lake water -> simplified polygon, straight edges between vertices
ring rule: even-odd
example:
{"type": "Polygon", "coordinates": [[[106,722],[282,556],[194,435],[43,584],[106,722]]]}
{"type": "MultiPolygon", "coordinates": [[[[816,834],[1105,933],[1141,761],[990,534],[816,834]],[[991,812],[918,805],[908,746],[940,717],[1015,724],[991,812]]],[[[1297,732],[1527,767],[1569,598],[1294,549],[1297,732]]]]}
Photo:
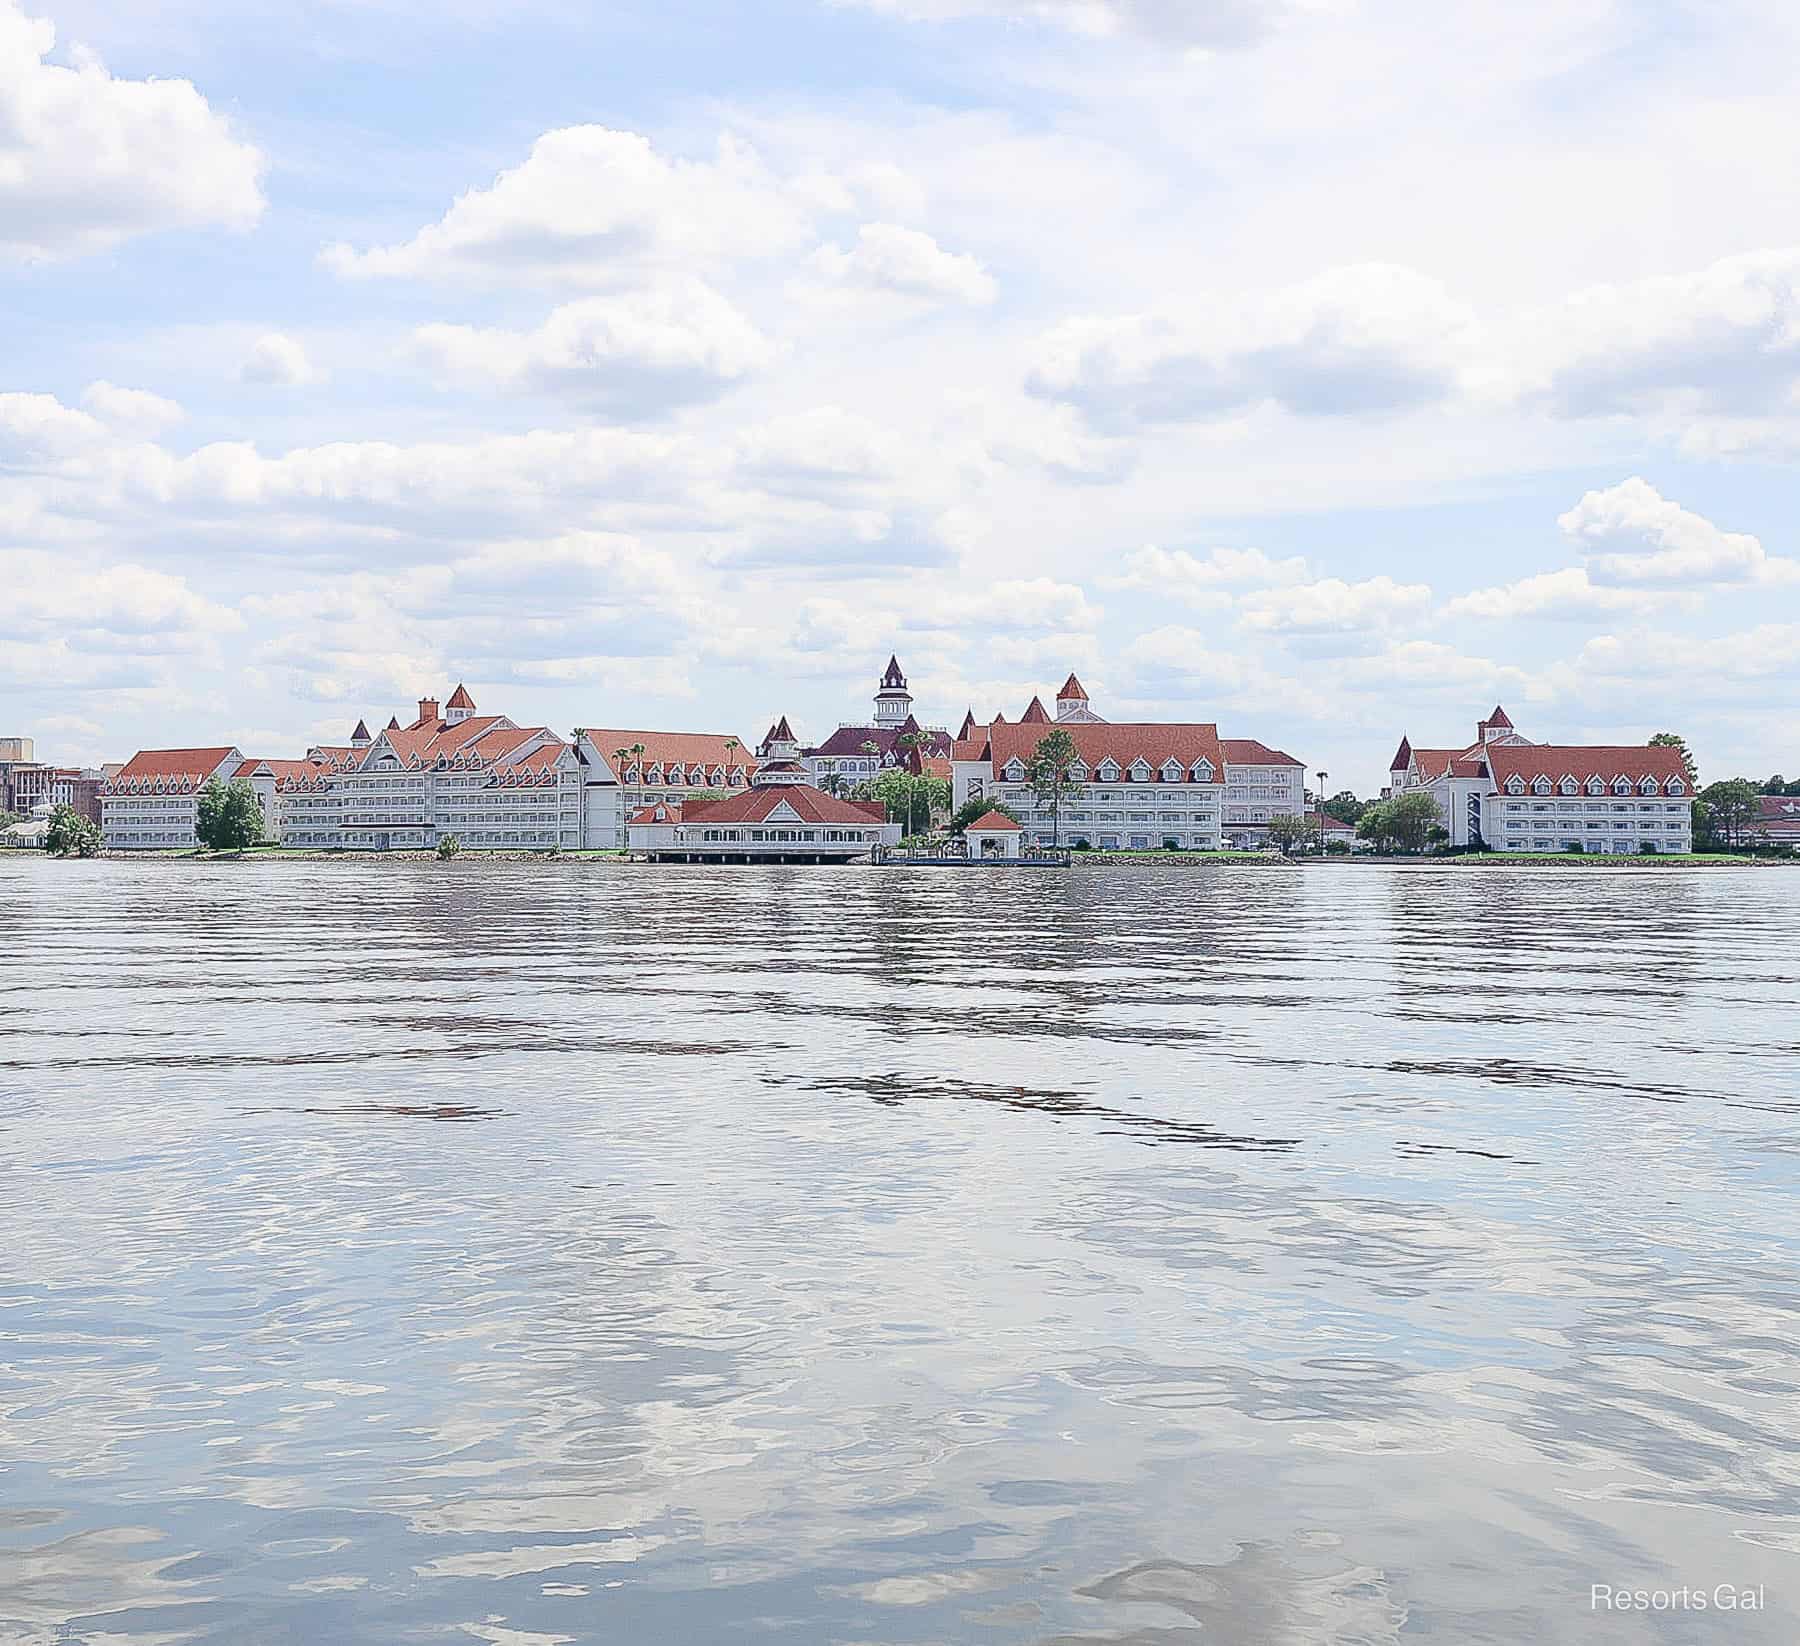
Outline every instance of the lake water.
{"type": "Polygon", "coordinates": [[[1786,872],[1328,867],[965,872],[522,865],[83,864],[0,857],[0,1641],[292,1643],[1137,1643],[1141,1646],[1792,1641],[1800,1630],[1800,877],[1786,872]],[[1596,1611],[1594,1587],[1701,1590],[1706,1612],[1596,1611]]]}

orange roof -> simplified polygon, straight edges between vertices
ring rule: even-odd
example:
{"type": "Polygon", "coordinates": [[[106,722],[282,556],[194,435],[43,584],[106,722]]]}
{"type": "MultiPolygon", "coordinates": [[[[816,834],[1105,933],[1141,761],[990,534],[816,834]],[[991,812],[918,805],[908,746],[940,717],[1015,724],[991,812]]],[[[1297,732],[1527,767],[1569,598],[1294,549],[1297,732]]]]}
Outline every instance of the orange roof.
{"type": "Polygon", "coordinates": [[[1035,694],[1022,717],[1021,724],[1049,724],[1050,717],[1040,698],[1035,694]]]}
{"type": "Polygon", "coordinates": [[[885,807],[879,802],[856,802],[836,799],[809,785],[786,785],[752,790],[715,800],[690,800],[683,804],[683,821],[690,822],[703,821],[707,824],[760,823],[785,802],[802,822],[817,824],[846,824],[863,826],[886,821],[885,807]]]}
{"type": "Polygon", "coordinates": [[[1088,695],[1073,671],[1057,694],[1059,701],[1076,699],[1086,701],[1088,695]]]}
{"type": "Polygon", "coordinates": [[[584,734],[606,759],[612,759],[618,750],[642,744],[645,752],[642,758],[645,765],[721,766],[753,771],[757,764],[744,742],[724,734],[605,729],[590,729],[584,734]],[[735,743],[735,747],[727,751],[727,743],[735,743]]]}
{"type": "Polygon", "coordinates": [[[1273,749],[1255,739],[1222,739],[1222,745],[1230,762],[1239,765],[1285,765],[1303,768],[1305,763],[1279,750],[1273,749]]]}
{"type": "MultiPolygon", "coordinates": [[[[1185,773],[1202,758],[1211,762],[1214,783],[1224,783],[1225,754],[1214,723],[1089,723],[1058,726],[1069,735],[1079,756],[1092,771],[1110,756],[1122,769],[1143,758],[1157,777],[1163,764],[1171,758],[1181,763],[1185,773]]],[[[997,722],[990,730],[991,763],[997,773],[1015,758],[1029,762],[1041,737],[1037,726],[1008,725],[997,722]]]]}
{"type": "Polygon", "coordinates": [[[965,832],[1013,832],[1020,831],[1022,826],[1015,820],[996,810],[990,810],[968,825],[965,832]]]}
{"type": "Polygon", "coordinates": [[[162,778],[187,778],[200,782],[216,772],[235,751],[227,746],[222,747],[154,750],[140,750],[117,772],[114,782],[162,778]]]}
{"type": "Polygon", "coordinates": [[[1672,780],[1687,781],[1680,750],[1659,746],[1575,746],[1494,744],[1484,751],[1496,785],[1502,786],[1515,775],[1529,782],[1541,776],[1557,781],[1566,776],[1583,782],[1597,776],[1609,784],[1623,776],[1636,785],[1648,776],[1661,786],[1672,780]]]}
{"type": "Polygon", "coordinates": [[[445,705],[446,709],[459,709],[474,712],[476,705],[468,693],[465,686],[459,683],[445,705]]]}

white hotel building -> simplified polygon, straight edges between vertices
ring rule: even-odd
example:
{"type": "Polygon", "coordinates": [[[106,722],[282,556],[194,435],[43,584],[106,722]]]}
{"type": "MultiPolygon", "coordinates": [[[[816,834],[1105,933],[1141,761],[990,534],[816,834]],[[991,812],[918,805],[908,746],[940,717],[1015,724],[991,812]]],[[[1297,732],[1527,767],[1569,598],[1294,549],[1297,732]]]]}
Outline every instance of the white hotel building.
{"type": "Polygon", "coordinates": [[[1686,854],[1692,850],[1692,795],[1679,750],[1655,746],[1589,746],[1532,744],[1518,734],[1502,707],[1478,724],[1477,741],[1461,749],[1416,748],[1404,737],[1390,767],[1389,796],[1420,789],[1435,798],[1452,846],[1480,845],[1489,850],[1531,853],[1572,851],[1624,856],[1649,851],[1686,854]]]}
{"type": "Polygon", "coordinates": [[[1005,803],[1020,818],[1029,844],[1048,847],[1059,834],[1063,846],[1087,845],[1101,850],[1218,849],[1223,840],[1227,757],[1214,723],[1108,723],[1095,714],[1079,680],[1072,674],[1059,693],[1054,724],[1037,698],[1018,723],[999,717],[985,727],[968,718],[952,750],[953,806],[977,797],[1005,803]],[[1078,789],[1062,801],[1059,826],[1048,807],[1040,806],[1026,774],[1037,744],[1053,726],[1068,731],[1078,753],[1070,774],[1078,789]]]}

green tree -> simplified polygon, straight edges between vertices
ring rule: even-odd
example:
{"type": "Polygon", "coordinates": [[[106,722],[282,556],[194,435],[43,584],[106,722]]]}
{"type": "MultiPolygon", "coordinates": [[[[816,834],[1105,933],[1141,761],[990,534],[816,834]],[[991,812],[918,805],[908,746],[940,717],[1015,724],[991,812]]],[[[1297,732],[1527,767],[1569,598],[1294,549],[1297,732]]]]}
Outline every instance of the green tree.
{"type": "Polygon", "coordinates": [[[439,860],[448,861],[458,856],[462,848],[459,837],[453,833],[440,838],[436,845],[436,855],[439,860]]]}
{"type": "Polygon", "coordinates": [[[1698,799],[1707,806],[1711,834],[1732,849],[1748,843],[1760,814],[1760,795],[1757,785],[1749,779],[1738,778],[1715,782],[1702,791],[1698,799]]]}
{"type": "Polygon", "coordinates": [[[1060,809],[1064,800],[1079,795],[1082,785],[1071,776],[1071,769],[1078,757],[1078,751],[1072,735],[1065,728],[1055,728],[1040,739],[1027,766],[1027,779],[1039,804],[1051,808],[1053,828],[1052,848],[1060,847],[1060,809]]]}
{"type": "Polygon", "coordinates": [[[1698,788],[1698,773],[1696,764],[1685,738],[1674,732],[1660,732],[1649,738],[1649,746],[1678,749],[1689,790],[1698,788]]]}
{"type": "Polygon", "coordinates": [[[1292,814],[1278,814],[1270,818],[1267,828],[1268,837],[1271,843],[1279,847],[1284,854],[1291,854],[1295,847],[1304,844],[1309,836],[1310,830],[1306,818],[1292,814]]]}
{"type": "Polygon", "coordinates": [[[978,796],[970,799],[949,818],[946,826],[949,833],[958,836],[963,835],[970,824],[993,810],[1017,823],[1021,821],[1014,810],[1006,804],[978,796]]]}
{"type": "Polygon", "coordinates": [[[1322,809],[1327,816],[1352,827],[1357,824],[1370,803],[1360,801],[1351,790],[1343,790],[1323,803],[1322,809]]]}
{"type": "Polygon", "coordinates": [[[1365,809],[1356,826],[1359,837],[1368,840],[1380,850],[1421,851],[1430,839],[1431,831],[1442,827],[1442,816],[1435,800],[1423,790],[1411,790],[1386,801],[1373,803],[1365,809]]]}
{"type": "Polygon", "coordinates": [[[259,843],[263,837],[264,822],[259,800],[249,780],[236,779],[227,784],[214,776],[202,790],[198,799],[195,833],[201,846],[216,852],[239,853],[259,843]]]}
{"type": "Polygon", "coordinates": [[[43,842],[45,850],[59,857],[76,856],[86,858],[97,855],[102,843],[100,830],[97,825],[67,804],[55,808],[43,842]]]}
{"type": "MultiPolygon", "coordinates": [[[[922,768],[924,755],[923,751],[929,748],[933,742],[931,735],[922,731],[903,732],[895,739],[896,747],[917,756],[922,768]]],[[[906,830],[909,835],[917,833],[913,805],[921,796],[920,785],[915,782],[908,794],[908,811],[906,819],[906,830]]],[[[929,828],[929,810],[927,810],[926,823],[929,828]]]]}

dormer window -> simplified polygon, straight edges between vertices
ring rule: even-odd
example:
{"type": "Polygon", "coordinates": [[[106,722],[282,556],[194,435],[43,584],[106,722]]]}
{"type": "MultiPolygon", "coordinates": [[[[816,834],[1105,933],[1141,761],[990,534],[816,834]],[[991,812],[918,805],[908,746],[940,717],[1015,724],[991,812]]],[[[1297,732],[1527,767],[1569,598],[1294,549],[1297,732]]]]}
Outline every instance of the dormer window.
{"type": "Polygon", "coordinates": [[[1183,768],[1179,762],[1171,758],[1164,765],[1161,773],[1163,781],[1171,783],[1181,781],[1183,774],[1183,768]]]}
{"type": "Polygon", "coordinates": [[[1076,782],[1084,782],[1088,778],[1090,769],[1084,761],[1078,758],[1069,768],[1069,777],[1076,782]]]}
{"type": "Polygon", "coordinates": [[[1130,768],[1130,775],[1133,781],[1147,781],[1151,775],[1151,768],[1145,760],[1140,758],[1133,762],[1130,768]]]}
{"type": "Polygon", "coordinates": [[[1025,776],[1025,767],[1023,762],[1015,756],[1003,769],[1003,775],[1010,781],[1018,782],[1023,780],[1025,776]]]}
{"type": "Polygon", "coordinates": [[[1667,781],[1666,792],[1672,796],[1679,796],[1685,792],[1685,785],[1681,779],[1672,777],[1667,781]]]}
{"type": "Polygon", "coordinates": [[[1578,791],[1578,786],[1572,777],[1565,777],[1562,781],[1560,787],[1561,793],[1565,795],[1575,795],[1578,791]]]}
{"type": "Polygon", "coordinates": [[[1597,796],[1604,793],[1604,783],[1597,775],[1590,778],[1587,784],[1587,793],[1597,796]]]}
{"type": "Polygon", "coordinates": [[[1102,782],[1112,782],[1117,780],[1120,774],[1120,768],[1110,756],[1103,760],[1098,769],[1098,776],[1102,782]]]}
{"type": "Polygon", "coordinates": [[[1539,795],[1547,795],[1551,793],[1552,785],[1547,777],[1540,776],[1533,782],[1533,792],[1539,795]]]}
{"type": "Polygon", "coordinates": [[[1639,792],[1644,795],[1654,795],[1657,791],[1657,785],[1654,777],[1646,776],[1639,783],[1639,792]]]}
{"type": "Polygon", "coordinates": [[[1205,784],[1213,781],[1215,769],[1210,761],[1204,758],[1195,764],[1193,771],[1194,779],[1205,784]]]}
{"type": "Polygon", "coordinates": [[[1621,776],[1615,779],[1612,790],[1615,795],[1628,796],[1632,791],[1632,786],[1628,778],[1621,776]]]}

